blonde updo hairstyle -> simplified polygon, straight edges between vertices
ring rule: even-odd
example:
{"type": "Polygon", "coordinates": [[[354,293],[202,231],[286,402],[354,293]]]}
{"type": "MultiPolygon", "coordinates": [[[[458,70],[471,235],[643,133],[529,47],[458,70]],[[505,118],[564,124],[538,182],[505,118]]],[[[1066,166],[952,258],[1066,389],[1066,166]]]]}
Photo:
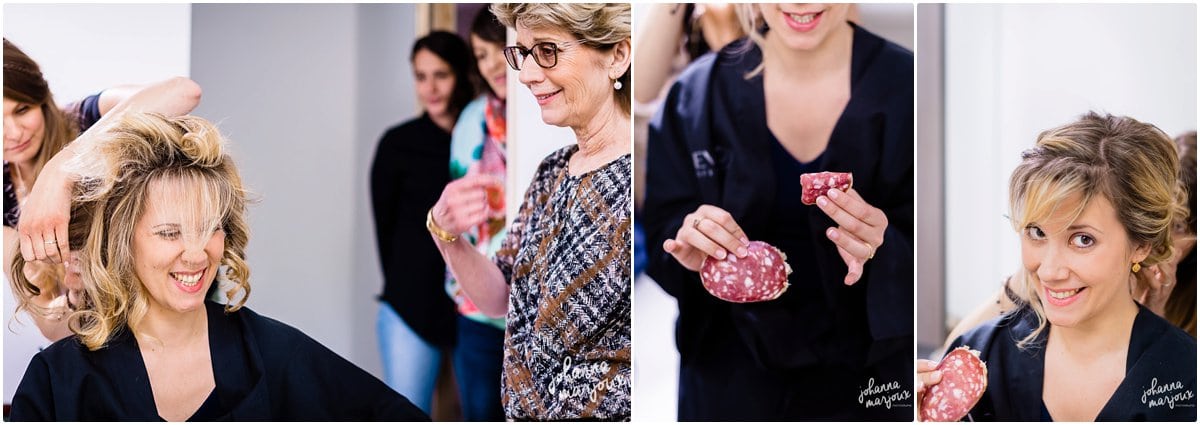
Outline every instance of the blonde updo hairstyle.
{"type": "MultiPolygon", "coordinates": [[[[607,51],[624,41],[631,41],[631,7],[629,3],[499,3],[491,5],[491,11],[502,24],[515,29],[518,23],[529,28],[555,28],[563,30],[582,40],[591,48],[607,51]]],[[[615,99],[627,116],[631,114],[631,66],[618,79],[622,84],[622,89],[614,91],[615,99]]]]}
{"type": "MultiPolygon", "coordinates": [[[[247,194],[232,160],[224,151],[224,140],[215,126],[202,118],[187,116],[170,118],[157,114],[130,113],[101,135],[93,151],[80,154],[66,166],[79,175],[68,233],[73,250],[79,250],[84,291],[82,302],[68,318],[71,331],[92,351],[103,347],[119,329],[127,325],[135,334],[148,309],[149,294],[135,272],[133,245],[135,226],[146,211],[150,187],[157,185],[165,189],[198,194],[202,206],[198,216],[210,230],[218,228],[225,231],[224,250],[214,286],[220,285],[228,301],[225,310],[232,313],[243,306],[250,293],[249,270],[244,259],[249,233],[245,215],[247,194]]],[[[19,272],[26,262],[18,255],[10,266],[20,308],[39,309],[29,300],[40,291],[19,272]]]]}
{"type": "MultiPolygon", "coordinates": [[[[1140,263],[1144,267],[1170,261],[1173,254],[1171,227],[1175,220],[1186,215],[1186,194],[1177,178],[1180,165],[1175,145],[1169,137],[1155,126],[1127,117],[1098,114],[1091,112],[1072,123],[1042,132],[1038,137],[1035,147],[1024,152],[1020,163],[1011,175],[1009,200],[1011,222],[1016,232],[1022,232],[1031,224],[1043,221],[1067,199],[1078,194],[1083,199],[1070,216],[1077,217],[1090,201],[1103,197],[1110,201],[1131,243],[1137,247],[1149,247],[1149,255],[1140,263]]],[[[1038,329],[1017,344],[1024,348],[1046,327],[1047,320],[1038,297],[1040,285],[1034,273],[1025,270],[1016,286],[1016,293],[1038,317],[1038,329]]]]}

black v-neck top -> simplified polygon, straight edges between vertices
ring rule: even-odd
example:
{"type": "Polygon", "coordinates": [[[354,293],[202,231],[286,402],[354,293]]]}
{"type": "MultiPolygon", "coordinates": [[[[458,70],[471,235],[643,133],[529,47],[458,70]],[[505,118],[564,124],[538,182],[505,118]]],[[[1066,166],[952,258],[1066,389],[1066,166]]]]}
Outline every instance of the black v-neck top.
{"type": "MultiPolygon", "coordinates": [[[[1189,335],[1141,305],[1133,324],[1127,355],[1124,379],[1098,414],[1096,421],[1196,421],[1196,342],[1189,335]]],[[[988,386],[982,398],[970,412],[974,421],[1034,421],[1051,419],[1042,399],[1045,365],[1045,348],[1050,330],[1044,330],[1024,349],[1018,348],[1015,343],[1031,334],[1037,327],[1036,316],[1026,307],[981,325],[955,340],[949,347],[967,346],[980,351],[988,370],[988,386]]]]}
{"type": "MultiPolygon", "coordinates": [[[[265,420],[429,420],[425,414],[382,382],[291,326],[257,314],[247,307],[227,315],[223,305],[210,302],[206,304],[215,389],[191,420],[265,420]]],[[[105,347],[91,352],[74,337],[62,339],[34,356],[13,398],[10,420],[16,421],[76,421],[113,420],[160,421],[146,369],[136,340],[126,328],[115,335],[105,347]]]]}

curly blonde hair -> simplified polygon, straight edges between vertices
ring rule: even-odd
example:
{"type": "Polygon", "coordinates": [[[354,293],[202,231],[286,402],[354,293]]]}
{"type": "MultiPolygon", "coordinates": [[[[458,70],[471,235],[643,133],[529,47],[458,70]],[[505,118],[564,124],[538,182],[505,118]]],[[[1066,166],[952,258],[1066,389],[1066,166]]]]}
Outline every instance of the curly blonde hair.
{"type": "MultiPolygon", "coordinates": [[[[149,294],[135,272],[133,247],[134,227],[147,209],[149,191],[152,185],[176,184],[198,194],[202,211],[196,216],[205,218],[204,229],[219,228],[225,232],[224,250],[218,275],[228,301],[225,311],[236,311],[244,305],[250,293],[249,269],[244,259],[249,233],[245,212],[248,196],[232,160],[224,151],[224,140],[215,126],[202,118],[187,116],[170,118],[157,114],[130,113],[101,135],[91,152],[82,152],[66,166],[79,175],[68,233],[73,250],[79,250],[84,291],[82,303],[68,319],[70,329],[91,351],[103,347],[119,329],[128,326],[135,334],[148,309],[149,294]]],[[[14,291],[20,308],[38,309],[28,301],[41,291],[23,275],[24,260],[18,255],[11,264],[14,291]]]]}
{"type": "MultiPolygon", "coordinates": [[[[502,24],[515,29],[518,23],[529,28],[555,28],[563,30],[585,41],[586,45],[603,50],[612,49],[621,42],[631,40],[631,5],[627,3],[496,3],[491,6],[491,11],[502,24]]],[[[618,78],[624,89],[615,91],[615,99],[626,115],[630,115],[632,106],[631,66],[618,78]]]]}
{"type": "MultiPolygon", "coordinates": [[[[1016,232],[1021,232],[1032,223],[1042,221],[1070,197],[1078,194],[1083,199],[1070,215],[1077,218],[1090,201],[1102,197],[1110,201],[1122,225],[1134,246],[1149,246],[1149,254],[1141,263],[1148,266],[1170,261],[1173,254],[1171,227],[1176,219],[1187,216],[1186,195],[1177,177],[1180,165],[1175,145],[1169,137],[1155,126],[1127,117],[1097,114],[1092,111],[1074,122],[1039,134],[1035,147],[1024,152],[1020,163],[1011,175],[1009,200],[1011,222],[1016,232]]],[[[1038,298],[1039,286],[1036,275],[1026,270],[1020,277],[1016,292],[1038,317],[1038,329],[1017,344],[1025,348],[1046,326],[1047,319],[1038,298]]]]}

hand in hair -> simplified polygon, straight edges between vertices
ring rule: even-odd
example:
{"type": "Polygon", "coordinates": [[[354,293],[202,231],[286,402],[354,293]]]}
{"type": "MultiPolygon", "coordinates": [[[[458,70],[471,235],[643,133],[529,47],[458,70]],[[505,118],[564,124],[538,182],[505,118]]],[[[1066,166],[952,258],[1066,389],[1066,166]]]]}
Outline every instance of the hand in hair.
{"type": "Polygon", "coordinates": [[[1143,305],[1159,316],[1166,317],[1166,305],[1176,281],[1176,262],[1168,262],[1149,267],[1136,274],[1131,292],[1137,302],[1143,305]]]}
{"type": "Polygon", "coordinates": [[[101,105],[102,119],[48,161],[21,206],[21,216],[18,226],[21,256],[27,261],[47,261],[59,264],[69,251],[69,239],[67,231],[72,192],[78,177],[64,170],[64,164],[76,157],[90,151],[97,138],[127,113],[154,112],[170,116],[177,116],[187,114],[198,105],[201,93],[198,84],[184,77],[176,77],[141,87],[119,87],[101,94],[101,105]]]}

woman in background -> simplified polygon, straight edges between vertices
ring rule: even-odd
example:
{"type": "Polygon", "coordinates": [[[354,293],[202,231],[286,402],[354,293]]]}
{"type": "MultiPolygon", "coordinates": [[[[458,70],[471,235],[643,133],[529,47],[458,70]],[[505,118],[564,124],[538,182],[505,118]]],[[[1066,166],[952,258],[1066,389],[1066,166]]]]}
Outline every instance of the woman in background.
{"type": "MultiPolygon", "coordinates": [[[[464,108],[454,129],[450,150],[450,179],[455,180],[468,176],[491,176],[496,182],[488,192],[487,219],[469,229],[463,236],[482,254],[489,258],[494,257],[506,235],[505,181],[507,168],[506,121],[507,68],[503,53],[506,30],[486,5],[476,15],[471,25],[469,42],[475,59],[477,76],[484,93],[464,108]]],[[[446,274],[446,287],[458,307],[457,342],[453,356],[454,369],[463,411],[463,419],[467,421],[504,421],[499,391],[503,357],[504,319],[490,317],[480,311],[466,294],[451,272],[446,274]]]]}
{"type": "Polygon", "coordinates": [[[444,295],[445,265],[425,231],[426,211],[435,201],[449,178],[446,166],[449,160],[451,131],[460,112],[475,94],[469,80],[471,60],[467,46],[457,35],[436,30],[415,42],[410,56],[418,99],[425,111],[421,116],[390,129],[380,139],[371,169],[370,179],[375,230],[384,281],[376,323],[385,381],[395,390],[409,396],[417,406],[428,413],[432,406],[432,398],[443,355],[453,348],[455,341],[455,305],[444,295]]]}

